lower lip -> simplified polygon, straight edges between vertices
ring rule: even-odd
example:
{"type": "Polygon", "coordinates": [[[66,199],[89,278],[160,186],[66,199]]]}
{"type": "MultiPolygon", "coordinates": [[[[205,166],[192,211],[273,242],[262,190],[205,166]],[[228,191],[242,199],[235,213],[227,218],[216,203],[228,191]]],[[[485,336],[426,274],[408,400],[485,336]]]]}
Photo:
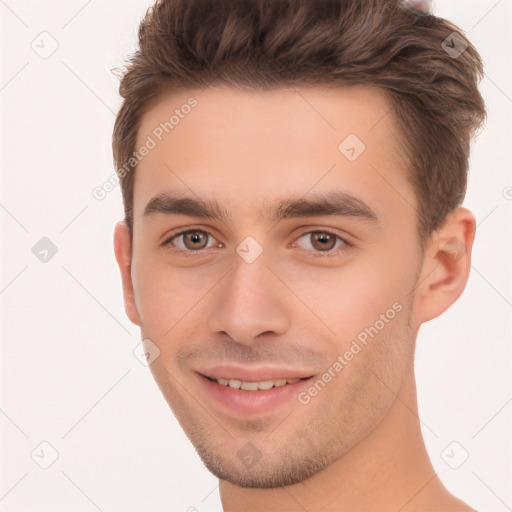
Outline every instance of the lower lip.
{"type": "Polygon", "coordinates": [[[286,404],[297,400],[297,396],[301,390],[308,386],[312,377],[290,384],[265,390],[252,391],[237,389],[222,385],[203,376],[198,374],[203,387],[206,391],[208,397],[223,411],[231,415],[243,416],[252,415],[260,415],[272,412],[286,404]]]}

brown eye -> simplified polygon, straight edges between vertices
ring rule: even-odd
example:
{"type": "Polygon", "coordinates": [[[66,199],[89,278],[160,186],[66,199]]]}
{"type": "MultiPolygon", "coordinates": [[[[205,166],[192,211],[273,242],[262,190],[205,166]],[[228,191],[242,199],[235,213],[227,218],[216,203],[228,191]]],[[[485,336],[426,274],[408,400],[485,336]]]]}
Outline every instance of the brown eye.
{"type": "Polygon", "coordinates": [[[184,244],[187,249],[194,250],[198,250],[202,249],[206,247],[205,242],[207,239],[207,235],[200,231],[193,231],[195,232],[184,233],[183,238],[184,244]]]}
{"type": "Polygon", "coordinates": [[[185,232],[179,233],[173,236],[163,244],[165,245],[174,246],[180,251],[185,252],[194,252],[199,251],[213,246],[212,242],[208,245],[209,238],[213,242],[216,240],[209,234],[200,230],[191,230],[185,232]]]}
{"type": "Polygon", "coordinates": [[[313,232],[310,239],[313,247],[318,250],[323,251],[328,251],[332,249],[335,245],[337,236],[324,232],[313,232]]]}
{"type": "Polygon", "coordinates": [[[314,231],[303,234],[299,238],[298,246],[310,252],[315,256],[335,256],[339,253],[348,248],[351,247],[351,244],[337,235],[326,231],[314,231]]]}

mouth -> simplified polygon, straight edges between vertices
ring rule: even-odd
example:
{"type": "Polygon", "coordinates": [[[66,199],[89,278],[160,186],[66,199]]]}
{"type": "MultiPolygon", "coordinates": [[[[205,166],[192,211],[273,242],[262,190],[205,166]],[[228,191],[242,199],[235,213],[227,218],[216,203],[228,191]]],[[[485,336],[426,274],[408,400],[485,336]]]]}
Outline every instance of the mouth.
{"type": "Polygon", "coordinates": [[[295,407],[298,403],[298,394],[307,387],[315,376],[299,377],[285,376],[281,377],[269,376],[261,380],[253,380],[249,377],[242,378],[225,373],[222,377],[205,375],[196,372],[201,390],[201,394],[206,397],[207,406],[214,409],[222,415],[236,418],[245,417],[253,418],[263,415],[274,414],[282,411],[284,407],[295,407]]]}
{"type": "Polygon", "coordinates": [[[243,381],[233,378],[215,378],[204,376],[206,378],[223,386],[246,391],[256,391],[267,390],[297,383],[301,380],[309,379],[311,377],[297,378],[282,378],[270,380],[258,381],[243,381]]]}

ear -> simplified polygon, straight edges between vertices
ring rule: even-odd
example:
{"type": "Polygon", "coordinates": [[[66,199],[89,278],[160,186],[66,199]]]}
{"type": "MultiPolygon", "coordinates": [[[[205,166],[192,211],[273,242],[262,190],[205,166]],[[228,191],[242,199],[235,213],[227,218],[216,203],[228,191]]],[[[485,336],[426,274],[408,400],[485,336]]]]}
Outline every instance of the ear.
{"type": "Polygon", "coordinates": [[[441,227],[430,236],[425,247],[423,263],[418,280],[419,284],[414,292],[414,318],[418,325],[439,316],[459,298],[465,287],[468,279],[471,266],[471,253],[476,227],[476,222],[472,213],[467,208],[459,207],[446,217],[441,227]]]}
{"type": "Polygon", "coordinates": [[[120,271],[122,281],[124,304],[126,313],[131,322],[140,326],[140,317],[135,302],[132,278],[131,273],[131,248],[130,233],[128,227],[124,221],[121,221],[116,224],[114,232],[114,249],[115,255],[120,271]]]}

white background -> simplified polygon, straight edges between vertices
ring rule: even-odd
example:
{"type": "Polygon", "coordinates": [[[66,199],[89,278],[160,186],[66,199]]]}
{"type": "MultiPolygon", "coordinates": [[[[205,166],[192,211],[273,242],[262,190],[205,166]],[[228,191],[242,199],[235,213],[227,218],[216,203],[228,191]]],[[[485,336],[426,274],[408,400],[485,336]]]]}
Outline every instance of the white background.
{"type": "MultiPolygon", "coordinates": [[[[123,213],[119,188],[100,201],[92,197],[92,189],[112,176],[111,135],[115,114],[120,104],[117,79],[110,73],[134,48],[137,27],[149,1],[28,1],[0,0],[1,73],[0,78],[0,126],[1,170],[0,203],[1,249],[0,299],[2,311],[0,367],[0,512],[29,511],[221,511],[216,479],[204,467],[166,404],[150,374],[131,352],[140,340],[138,329],[129,322],[123,310],[120,280],[112,249],[113,226],[123,213]],[[39,467],[30,455],[45,440],[56,449],[60,457],[46,470],[39,467]],[[53,55],[43,60],[30,46],[46,30],[60,45],[53,55]],[[42,237],[48,237],[59,250],[47,263],[40,262],[31,249],[42,237]]],[[[426,443],[434,466],[449,489],[481,512],[512,510],[511,425],[512,409],[511,362],[511,188],[512,80],[511,49],[512,3],[508,0],[448,0],[437,4],[436,13],[457,23],[483,55],[487,72],[481,86],[489,110],[488,124],[473,148],[469,189],[465,205],[473,211],[479,223],[473,255],[473,269],[464,295],[447,313],[423,326],[419,337],[416,363],[420,409],[426,443]],[[440,455],[453,440],[448,450],[456,460],[468,452],[469,457],[459,469],[452,469],[440,455]]]]}

